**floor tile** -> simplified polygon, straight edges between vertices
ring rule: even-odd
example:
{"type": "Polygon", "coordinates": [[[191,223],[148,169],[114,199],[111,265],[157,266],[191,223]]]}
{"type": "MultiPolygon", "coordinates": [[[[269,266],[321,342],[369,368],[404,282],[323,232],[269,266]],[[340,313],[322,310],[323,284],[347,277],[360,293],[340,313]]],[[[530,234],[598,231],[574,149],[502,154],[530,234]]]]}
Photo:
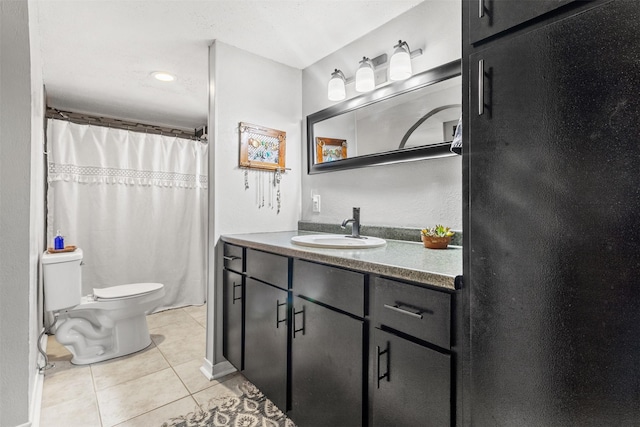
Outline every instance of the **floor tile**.
{"type": "Polygon", "coordinates": [[[206,350],[206,335],[203,331],[202,333],[191,332],[180,339],[168,339],[158,343],[157,346],[172,367],[193,360],[202,361],[205,356],[206,350]]]}
{"type": "Polygon", "coordinates": [[[204,336],[206,332],[205,328],[197,322],[191,317],[185,314],[187,320],[182,320],[174,324],[164,325],[150,330],[151,338],[156,345],[160,345],[164,343],[180,340],[190,337],[204,336]]]}
{"type": "Polygon", "coordinates": [[[94,388],[90,369],[89,365],[73,365],[68,362],[56,362],[56,367],[52,369],[45,371],[45,379],[43,384],[42,405],[43,408],[59,404],[68,400],[72,400],[85,395],[94,395],[94,388]]]}
{"type": "Polygon", "coordinates": [[[198,317],[205,315],[206,316],[207,309],[207,305],[203,303],[203,305],[196,306],[192,306],[184,307],[183,310],[190,315],[195,318],[198,317]]]}
{"type": "Polygon", "coordinates": [[[104,427],[110,427],[143,414],[159,407],[180,399],[189,395],[187,390],[173,370],[169,368],[149,375],[104,389],[97,392],[97,398],[102,421],[104,427]]]}
{"type": "Polygon", "coordinates": [[[173,367],[173,368],[185,385],[192,394],[221,383],[229,379],[233,374],[226,376],[219,380],[209,380],[200,370],[203,364],[203,358],[199,358],[173,367]]]}
{"type": "Polygon", "coordinates": [[[191,396],[189,396],[153,410],[137,417],[117,425],[117,427],[140,427],[159,426],[173,418],[177,418],[183,416],[187,416],[200,410],[199,406],[191,396]]]}
{"type": "Polygon", "coordinates": [[[93,393],[88,393],[75,399],[69,399],[55,405],[42,408],[40,416],[40,427],[100,427],[101,423],[95,396],[93,393]]]}
{"type": "Polygon", "coordinates": [[[193,394],[193,397],[202,408],[206,410],[216,406],[216,401],[222,397],[232,395],[240,396],[242,393],[237,386],[248,380],[243,375],[235,373],[223,378],[230,378],[223,382],[203,390],[203,391],[193,394]]]}
{"type": "Polygon", "coordinates": [[[96,390],[101,390],[108,387],[129,381],[170,367],[163,356],[155,345],[151,343],[151,346],[146,349],[136,353],[122,357],[90,365],[96,390]]]}
{"type": "Polygon", "coordinates": [[[181,309],[174,309],[152,314],[147,316],[147,324],[150,331],[153,329],[163,326],[170,325],[186,321],[192,320],[191,316],[188,313],[181,309]]]}

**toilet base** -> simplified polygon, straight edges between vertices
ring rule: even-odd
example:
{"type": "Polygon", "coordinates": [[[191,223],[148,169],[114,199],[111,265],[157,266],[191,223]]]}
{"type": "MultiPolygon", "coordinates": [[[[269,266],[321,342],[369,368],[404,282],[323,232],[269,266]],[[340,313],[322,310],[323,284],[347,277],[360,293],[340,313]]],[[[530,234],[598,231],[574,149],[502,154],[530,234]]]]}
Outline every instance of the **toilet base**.
{"type": "Polygon", "coordinates": [[[95,363],[127,355],[141,350],[152,344],[147,324],[146,317],[144,313],[114,321],[110,319],[96,319],[96,312],[80,310],[78,311],[62,313],[59,318],[60,323],[55,334],[56,340],[67,348],[73,356],[71,363],[77,365],[83,365],[95,363]]]}

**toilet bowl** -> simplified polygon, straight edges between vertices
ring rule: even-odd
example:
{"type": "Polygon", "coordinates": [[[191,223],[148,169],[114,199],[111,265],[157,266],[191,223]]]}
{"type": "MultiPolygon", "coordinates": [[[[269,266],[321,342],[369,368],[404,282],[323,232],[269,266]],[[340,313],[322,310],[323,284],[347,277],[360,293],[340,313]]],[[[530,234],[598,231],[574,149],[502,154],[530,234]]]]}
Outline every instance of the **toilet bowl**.
{"type": "Polygon", "coordinates": [[[90,364],[130,354],[146,348],[151,342],[146,319],[146,315],[160,304],[164,295],[164,286],[159,283],[138,283],[121,285],[105,288],[95,288],[92,295],[82,296],[81,266],[83,254],[79,248],[72,252],[52,254],[45,252],[42,257],[44,276],[45,310],[57,313],[55,336],[57,341],[64,345],[73,355],[71,362],[75,364],[90,364]]]}

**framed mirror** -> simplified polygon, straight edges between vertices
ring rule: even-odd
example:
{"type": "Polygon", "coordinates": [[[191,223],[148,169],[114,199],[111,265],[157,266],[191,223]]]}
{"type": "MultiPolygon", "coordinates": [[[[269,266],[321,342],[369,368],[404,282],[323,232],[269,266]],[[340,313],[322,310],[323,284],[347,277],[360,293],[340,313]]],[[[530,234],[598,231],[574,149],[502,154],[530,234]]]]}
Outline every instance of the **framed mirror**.
{"type": "Polygon", "coordinates": [[[454,155],[450,150],[451,142],[461,114],[462,105],[461,61],[457,60],[418,74],[406,80],[397,82],[378,88],[371,92],[345,101],[307,116],[308,173],[311,174],[370,166],[454,155]]]}

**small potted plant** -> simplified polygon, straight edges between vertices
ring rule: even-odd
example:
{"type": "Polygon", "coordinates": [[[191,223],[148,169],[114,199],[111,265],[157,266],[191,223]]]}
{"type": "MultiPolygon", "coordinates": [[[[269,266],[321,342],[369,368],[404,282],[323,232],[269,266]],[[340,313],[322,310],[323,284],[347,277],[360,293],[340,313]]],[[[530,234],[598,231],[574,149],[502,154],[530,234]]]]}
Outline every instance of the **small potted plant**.
{"type": "Polygon", "coordinates": [[[449,227],[445,227],[441,225],[436,225],[435,227],[423,229],[421,231],[421,236],[423,243],[426,248],[437,249],[445,249],[447,248],[452,236],[455,234],[449,227]]]}

